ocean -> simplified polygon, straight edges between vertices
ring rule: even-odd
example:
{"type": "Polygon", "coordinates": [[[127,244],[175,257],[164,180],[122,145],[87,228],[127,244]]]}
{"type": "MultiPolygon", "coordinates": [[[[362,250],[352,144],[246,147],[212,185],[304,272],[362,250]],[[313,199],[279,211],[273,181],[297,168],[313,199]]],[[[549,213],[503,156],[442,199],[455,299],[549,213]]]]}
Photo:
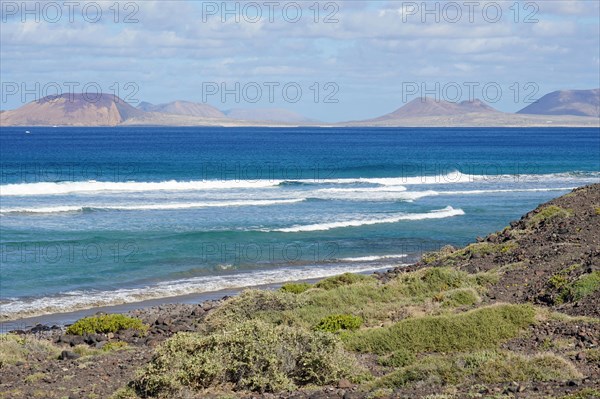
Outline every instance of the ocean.
{"type": "Polygon", "coordinates": [[[599,129],[559,128],[419,128],[187,128],[165,127],[88,128],[0,128],[1,173],[0,196],[0,316],[5,320],[145,301],[221,291],[296,280],[320,278],[345,272],[371,272],[410,263],[423,253],[448,244],[460,246],[501,228],[531,209],[578,186],[600,182],[600,133],[599,129]]]}

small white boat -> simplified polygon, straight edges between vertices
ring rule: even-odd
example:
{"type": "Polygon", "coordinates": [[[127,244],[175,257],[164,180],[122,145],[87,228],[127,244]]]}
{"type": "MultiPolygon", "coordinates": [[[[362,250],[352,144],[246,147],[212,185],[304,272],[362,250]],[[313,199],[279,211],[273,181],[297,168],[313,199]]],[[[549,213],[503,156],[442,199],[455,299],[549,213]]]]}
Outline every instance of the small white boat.
{"type": "Polygon", "coordinates": [[[25,134],[31,134],[31,132],[27,130],[26,132],[25,130],[25,134]]]}

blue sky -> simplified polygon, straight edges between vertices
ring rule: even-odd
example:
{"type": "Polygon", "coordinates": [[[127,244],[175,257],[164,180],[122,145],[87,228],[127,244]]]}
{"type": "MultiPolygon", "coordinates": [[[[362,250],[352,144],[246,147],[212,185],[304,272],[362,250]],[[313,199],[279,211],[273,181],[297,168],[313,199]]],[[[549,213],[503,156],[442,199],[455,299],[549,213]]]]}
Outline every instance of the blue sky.
{"type": "Polygon", "coordinates": [[[182,1],[76,1],[67,7],[64,1],[0,1],[0,79],[2,83],[1,109],[13,109],[40,96],[74,88],[76,92],[97,90],[117,94],[130,101],[166,102],[178,99],[209,103],[220,109],[266,107],[286,108],[325,122],[371,118],[394,110],[421,94],[448,100],[481,98],[502,111],[515,112],[547,92],[562,89],[588,89],[600,87],[600,2],[594,0],[484,1],[255,1],[204,2],[182,1]]]}

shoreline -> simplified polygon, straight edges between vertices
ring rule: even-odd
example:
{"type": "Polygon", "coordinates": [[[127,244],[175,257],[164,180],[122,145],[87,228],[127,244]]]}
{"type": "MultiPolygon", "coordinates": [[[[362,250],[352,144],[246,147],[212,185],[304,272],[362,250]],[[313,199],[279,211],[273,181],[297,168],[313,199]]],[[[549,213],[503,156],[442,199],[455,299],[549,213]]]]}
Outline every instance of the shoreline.
{"type": "MultiPolygon", "coordinates": [[[[598,360],[600,353],[600,236],[588,233],[600,231],[600,184],[592,184],[541,204],[507,226],[458,248],[449,245],[420,258],[417,262],[381,268],[384,272],[338,275],[309,286],[290,286],[284,291],[274,289],[282,284],[264,284],[234,297],[194,303],[199,296],[178,299],[178,303],[141,308],[140,303],[128,305],[134,309],[120,317],[90,319],[68,333],[64,328],[43,325],[0,338],[4,378],[0,387],[12,397],[31,398],[41,391],[57,393],[52,398],[101,397],[115,399],[174,397],[285,399],[352,399],[406,397],[425,399],[454,391],[453,397],[470,397],[472,393],[497,394],[523,393],[517,397],[539,398],[595,398],[600,392],[598,360]],[[241,366],[249,376],[258,376],[260,385],[233,386],[240,381],[228,371],[241,366]],[[206,370],[217,370],[206,384],[194,385],[206,370]],[[327,378],[308,381],[295,377],[307,371],[327,378]],[[317,360],[303,362],[306,352],[317,360]],[[301,359],[291,362],[279,361],[283,352],[285,359],[301,359]],[[271,385],[279,380],[277,376],[287,384],[271,385]],[[548,285],[557,280],[561,285],[548,285]]],[[[210,292],[214,299],[241,290],[210,292]]]]}
{"type": "MultiPolygon", "coordinates": [[[[270,290],[275,290],[288,283],[314,283],[323,279],[324,277],[305,279],[291,280],[279,283],[270,283],[230,289],[160,298],[146,300],[115,305],[101,306],[65,312],[45,314],[37,316],[25,317],[13,320],[6,320],[0,321],[0,335],[19,330],[28,330],[38,325],[64,327],[82,318],[95,315],[99,312],[108,313],[126,314],[150,311],[153,308],[171,305],[195,305],[210,301],[218,301],[228,297],[235,296],[245,290],[251,289],[270,290]]],[[[409,267],[414,263],[403,263],[396,265],[388,265],[379,269],[375,269],[356,273],[366,275],[384,273],[398,267],[409,267]]]]}

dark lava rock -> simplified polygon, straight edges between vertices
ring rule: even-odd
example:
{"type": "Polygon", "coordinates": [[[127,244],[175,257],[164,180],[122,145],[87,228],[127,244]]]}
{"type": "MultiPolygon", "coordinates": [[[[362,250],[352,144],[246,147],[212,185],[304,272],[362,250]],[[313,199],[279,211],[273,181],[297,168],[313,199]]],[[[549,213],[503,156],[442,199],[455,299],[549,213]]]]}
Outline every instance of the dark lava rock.
{"type": "Polygon", "coordinates": [[[66,351],[62,351],[59,357],[60,360],[72,360],[77,359],[81,356],[73,352],[64,350],[66,351]]]}

